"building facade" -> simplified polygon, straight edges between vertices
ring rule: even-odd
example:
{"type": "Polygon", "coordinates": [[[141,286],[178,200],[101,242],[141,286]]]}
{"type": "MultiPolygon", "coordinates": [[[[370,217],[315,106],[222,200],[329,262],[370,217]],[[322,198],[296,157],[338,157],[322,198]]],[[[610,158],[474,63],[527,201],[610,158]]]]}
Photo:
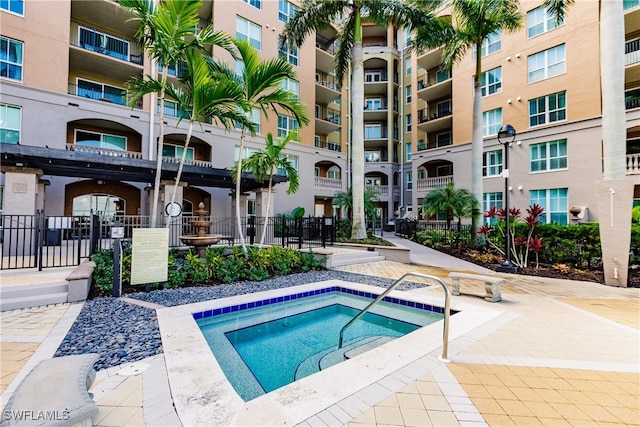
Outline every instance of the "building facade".
{"type": "MultiPolygon", "coordinates": [[[[131,77],[157,73],[157,68],[134,39],[136,25],[114,0],[59,0],[44,2],[10,0],[1,4],[0,65],[0,140],[2,144],[1,206],[4,214],[29,214],[41,209],[51,215],[82,215],[92,211],[148,215],[151,208],[160,108],[164,109],[163,187],[160,194],[160,210],[167,203],[188,128],[176,104],[168,99],[162,107],[155,96],[148,96],[132,109],[126,105],[125,84],[131,77]]],[[[533,202],[545,207],[547,222],[568,223],[598,219],[593,183],[602,177],[601,103],[600,99],[599,2],[576,2],[557,27],[538,1],[522,1],[523,28],[515,33],[492,35],[483,46],[482,70],[484,154],[483,209],[504,204],[504,151],[496,136],[502,124],[511,124],[518,132],[510,151],[510,204],[523,210],[533,202]],[[571,207],[581,207],[579,215],[570,214],[571,207]]],[[[418,211],[424,195],[432,189],[452,181],[460,188],[471,188],[471,144],[474,56],[471,51],[449,73],[440,68],[442,48],[418,53],[410,49],[411,37],[401,30],[364,24],[363,35],[365,79],[365,184],[378,193],[378,214],[385,219],[418,211]]],[[[284,82],[310,110],[311,124],[299,129],[299,142],[289,144],[286,152],[301,176],[298,193],[286,196],[283,183],[276,186],[272,213],[288,213],[299,205],[312,215],[334,215],[333,196],[349,187],[350,113],[350,81],[337,82],[332,73],[337,29],[329,28],[310,38],[301,48],[282,51],[277,47],[280,34],[299,2],[283,0],[204,1],[199,13],[203,25],[213,23],[214,28],[251,41],[264,59],[282,56],[292,64],[298,79],[284,82]]],[[[194,129],[178,199],[187,214],[202,200],[213,216],[233,216],[234,197],[229,170],[237,157],[240,132],[205,123],[194,129]]],[[[625,1],[625,83],[628,178],[640,185],[640,7],[638,0],[625,1]]],[[[299,128],[292,116],[258,116],[260,132],[247,140],[247,153],[263,146],[265,134],[280,135],[299,128]]],[[[264,185],[249,178],[243,181],[244,214],[263,214],[264,185]]],[[[170,66],[171,79],[178,75],[180,66],[170,66]]],[[[214,49],[212,55],[224,58],[225,53],[214,49]]]]}

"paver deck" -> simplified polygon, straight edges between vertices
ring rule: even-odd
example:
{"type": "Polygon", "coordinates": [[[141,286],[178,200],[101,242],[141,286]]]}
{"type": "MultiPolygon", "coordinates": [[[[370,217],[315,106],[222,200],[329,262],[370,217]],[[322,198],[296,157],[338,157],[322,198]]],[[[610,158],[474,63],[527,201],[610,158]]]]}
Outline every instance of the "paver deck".
{"type": "MultiPolygon", "coordinates": [[[[430,372],[415,379],[401,373],[372,393],[351,397],[330,408],[318,408],[318,413],[302,425],[396,426],[503,425],[559,425],[640,426],[640,289],[607,287],[599,284],[503,274],[509,281],[502,289],[503,302],[493,304],[483,300],[483,285],[465,284],[460,299],[469,304],[489,304],[503,311],[502,315],[466,335],[450,342],[450,364],[434,363],[430,372]]],[[[138,376],[123,376],[119,367],[99,372],[92,390],[100,410],[96,421],[98,426],[181,426],[172,406],[163,355],[143,361],[149,366],[138,376]]],[[[7,394],[39,358],[50,357],[79,311],[80,304],[66,304],[0,313],[0,365],[3,407],[7,394]]],[[[382,277],[397,278],[410,271],[445,278],[450,270],[471,271],[467,265],[446,258],[447,269],[426,265],[410,265],[386,261],[337,268],[342,270],[382,277]]],[[[418,257],[421,264],[436,263],[430,255],[402,240],[412,248],[412,262],[418,257]]],[[[439,287],[428,287],[410,292],[442,292],[439,287]]]]}

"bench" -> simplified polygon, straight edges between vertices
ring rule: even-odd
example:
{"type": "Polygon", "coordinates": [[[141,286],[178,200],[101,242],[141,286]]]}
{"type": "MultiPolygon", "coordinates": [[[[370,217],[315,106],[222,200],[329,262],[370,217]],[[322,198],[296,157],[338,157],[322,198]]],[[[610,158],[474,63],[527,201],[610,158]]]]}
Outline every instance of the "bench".
{"type": "Polygon", "coordinates": [[[83,301],[87,299],[92,281],[92,274],[96,264],[92,261],[86,260],[73,270],[65,279],[68,283],[68,302],[72,302],[83,301]]]}
{"type": "Polygon", "coordinates": [[[96,374],[93,365],[99,359],[99,354],[92,354],[73,355],[44,360],[38,363],[17,387],[3,411],[1,426],[92,426],[94,417],[98,414],[98,408],[88,391],[94,380],[96,374]]]}
{"type": "Polygon", "coordinates": [[[502,300],[501,295],[501,286],[506,280],[503,278],[476,274],[455,272],[448,273],[452,281],[452,295],[460,295],[459,287],[460,285],[460,279],[476,280],[485,282],[485,301],[498,302],[502,300]]]}

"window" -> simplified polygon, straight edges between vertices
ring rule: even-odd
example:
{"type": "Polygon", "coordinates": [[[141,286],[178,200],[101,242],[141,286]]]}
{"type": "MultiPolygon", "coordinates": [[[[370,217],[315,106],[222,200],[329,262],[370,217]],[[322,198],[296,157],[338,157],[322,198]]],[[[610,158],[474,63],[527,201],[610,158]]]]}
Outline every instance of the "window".
{"type": "Polygon", "coordinates": [[[294,15],[297,10],[296,6],[285,0],[279,0],[279,9],[278,16],[279,20],[286,23],[294,15]]]}
{"type": "Polygon", "coordinates": [[[299,99],[299,82],[295,80],[288,78],[286,78],[282,80],[281,79],[280,86],[283,90],[292,92],[295,95],[296,99],[299,99]]]}
{"type": "MultiPolygon", "coordinates": [[[[503,194],[500,192],[492,192],[488,193],[483,193],[483,205],[482,207],[484,213],[493,207],[500,210],[503,206],[503,194]]],[[[485,224],[491,225],[499,220],[496,217],[483,218],[485,224]]]]}
{"type": "Polygon", "coordinates": [[[328,170],[327,171],[327,178],[338,180],[340,180],[341,179],[340,174],[340,170],[336,167],[332,167],[328,170]]]}
{"type": "MultiPolygon", "coordinates": [[[[182,146],[171,144],[165,143],[163,144],[162,157],[177,158],[181,159],[184,152],[184,147],[182,146]]],[[[194,160],[194,147],[188,147],[185,159],[188,160],[194,160]]]]}
{"type": "Polygon", "coordinates": [[[490,151],[484,153],[483,160],[483,177],[489,177],[498,176],[501,174],[503,167],[503,153],[502,149],[498,150],[490,151]]]}
{"type": "Polygon", "coordinates": [[[411,161],[412,157],[411,152],[412,148],[412,144],[411,143],[407,143],[406,146],[406,161],[411,161]]]}
{"type": "Polygon", "coordinates": [[[451,71],[449,70],[445,71],[445,70],[438,69],[436,72],[436,84],[450,79],[451,77],[451,71]]]}
{"type": "Polygon", "coordinates": [[[298,122],[295,118],[283,115],[278,115],[278,131],[277,133],[278,137],[282,137],[286,136],[290,132],[294,132],[295,134],[294,140],[295,139],[297,140],[298,134],[297,136],[298,130],[298,122]]]}
{"type": "Polygon", "coordinates": [[[489,95],[496,93],[501,92],[501,67],[498,67],[491,70],[489,70],[481,74],[481,93],[483,97],[489,95]]]}
{"type": "MultiPolygon", "coordinates": [[[[261,118],[261,112],[259,108],[254,107],[250,113],[248,113],[248,119],[255,124],[256,124],[256,133],[260,134],[261,118]]],[[[239,123],[235,123],[235,128],[240,130],[242,127],[239,123]]]]}
{"type": "Polygon", "coordinates": [[[381,184],[381,179],[379,178],[365,178],[365,185],[368,186],[380,186],[381,184]]]}
{"type": "Polygon", "coordinates": [[[253,6],[257,8],[257,9],[261,9],[261,0],[243,0],[244,2],[253,6]]]}
{"type": "Polygon", "coordinates": [[[385,79],[383,79],[383,74],[382,70],[368,70],[366,71],[365,72],[365,82],[376,82],[385,81],[385,79]]]}
{"type": "Polygon", "coordinates": [[[258,25],[243,18],[239,16],[236,16],[236,39],[241,40],[249,40],[252,46],[258,50],[261,50],[261,27],[258,25]]]}
{"type": "Polygon", "coordinates": [[[365,150],[365,162],[377,162],[381,161],[381,154],[380,150],[376,151],[367,150],[366,152],[365,150]]]}
{"type": "MultiPolygon", "coordinates": [[[[174,117],[185,118],[189,118],[188,114],[179,107],[177,102],[169,99],[164,99],[164,115],[174,117]]],[[[158,112],[160,109],[160,98],[157,101],[157,106],[158,112]]]]}
{"type": "Polygon", "coordinates": [[[426,179],[426,169],[422,168],[419,168],[417,171],[417,178],[418,180],[422,180],[426,179]]]}
{"type": "Polygon", "coordinates": [[[21,122],[21,107],[4,104],[0,104],[0,142],[3,143],[16,144],[20,142],[21,122]]]}
{"type": "Polygon", "coordinates": [[[445,165],[440,165],[436,167],[436,177],[448,176],[452,176],[453,174],[453,165],[451,164],[447,164],[445,165]]]}
{"type": "Polygon", "coordinates": [[[375,124],[365,124],[365,133],[364,138],[367,139],[377,139],[382,138],[382,126],[383,125],[374,123],[375,124]]]}
{"type": "Polygon", "coordinates": [[[294,66],[298,66],[299,52],[298,47],[291,47],[284,45],[279,50],[279,56],[285,59],[294,66]]]}
{"type": "Polygon", "coordinates": [[[93,213],[98,212],[108,216],[120,215],[124,215],[125,209],[126,201],[114,195],[100,194],[87,194],[75,197],[74,198],[72,204],[72,216],[89,216],[93,213]]]}
{"type": "Polygon", "coordinates": [[[555,47],[535,54],[528,57],[528,82],[531,83],[556,76],[565,73],[565,44],[560,45],[555,47]]]}
{"type": "Polygon", "coordinates": [[[124,89],[119,88],[100,83],[98,83],[82,79],[77,79],[77,88],[76,95],[82,97],[109,102],[120,105],[126,105],[126,93],[124,89]]]}
{"type": "Polygon", "coordinates": [[[413,172],[409,171],[405,173],[406,190],[412,190],[412,173],[413,172]]]}
{"type": "Polygon", "coordinates": [[[555,223],[564,225],[568,224],[568,188],[557,188],[559,189],[539,190],[530,190],[530,205],[537,204],[544,208],[545,214],[544,216],[540,217],[541,223],[555,223]]]}
{"type": "Polygon", "coordinates": [[[0,77],[6,78],[18,81],[22,81],[23,63],[23,43],[19,41],[0,36],[0,77]]]}
{"type": "Polygon", "coordinates": [[[120,151],[126,151],[127,140],[126,137],[101,133],[82,130],[75,130],[75,144],[78,145],[97,148],[120,151]]]}
{"type": "Polygon", "coordinates": [[[412,118],[411,114],[407,114],[406,117],[406,132],[408,133],[412,131],[412,118]]]}
{"type": "Polygon", "coordinates": [[[567,169],[567,146],[566,139],[565,139],[536,144],[532,144],[530,147],[530,171],[535,172],[562,169],[567,169]]]}
{"type": "Polygon", "coordinates": [[[411,75],[412,71],[412,61],[410,57],[406,59],[405,64],[405,69],[406,75],[411,75]]]}
{"type": "Polygon", "coordinates": [[[451,132],[444,132],[436,135],[436,147],[438,147],[447,146],[452,144],[452,141],[451,132]]]}
{"type": "Polygon", "coordinates": [[[542,6],[532,10],[527,13],[527,24],[528,38],[531,38],[551,30],[564,23],[562,20],[557,26],[556,24],[556,20],[552,13],[549,13],[549,9],[542,6]]]}
{"type": "MultiPolygon", "coordinates": [[[[280,159],[287,160],[296,171],[299,171],[299,157],[295,155],[288,154],[280,155],[280,159]]],[[[282,168],[278,168],[277,170],[277,174],[283,176],[287,176],[286,170],[282,168]]]]}
{"type": "MultiPolygon", "coordinates": [[[[501,31],[499,30],[487,36],[483,41],[481,47],[482,55],[480,56],[484,57],[500,50],[501,48],[501,31]]],[[[473,55],[474,61],[477,54],[477,50],[474,44],[473,49],[473,55]]]]}
{"type": "Polygon", "coordinates": [[[24,0],[0,0],[0,9],[14,13],[20,15],[24,15],[24,0]]]}
{"type": "Polygon", "coordinates": [[[366,98],[365,101],[365,107],[364,105],[365,110],[379,110],[383,109],[382,106],[382,99],[380,98],[366,98]]]}
{"type": "Polygon", "coordinates": [[[405,89],[406,100],[406,104],[410,104],[412,102],[412,98],[411,85],[407,85],[405,89]]]}
{"type": "Polygon", "coordinates": [[[566,120],[566,93],[565,91],[530,100],[529,103],[529,118],[531,127],[553,122],[566,120]]]}
{"type": "Polygon", "coordinates": [[[483,113],[483,136],[497,135],[499,130],[502,125],[502,112],[501,107],[497,109],[491,110],[483,113]]]}

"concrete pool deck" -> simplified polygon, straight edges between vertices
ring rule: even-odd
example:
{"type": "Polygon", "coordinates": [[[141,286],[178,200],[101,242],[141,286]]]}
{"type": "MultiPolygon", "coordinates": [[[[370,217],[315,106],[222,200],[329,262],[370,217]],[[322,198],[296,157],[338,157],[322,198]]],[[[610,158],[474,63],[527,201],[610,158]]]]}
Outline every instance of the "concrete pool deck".
{"type": "MultiPolygon", "coordinates": [[[[453,301],[501,311],[500,315],[449,342],[450,365],[439,363],[440,347],[424,356],[420,372],[408,369],[400,370],[328,407],[316,404],[315,413],[300,425],[331,425],[370,426],[394,425],[417,426],[442,425],[640,425],[640,289],[607,287],[600,284],[504,274],[509,279],[502,289],[502,303],[488,303],[480,296],[485,292],[482,284],[464,283],[461,296],[453,297],[453,301]]],[[[95,420],[97,426],[180,426],[180,421],[173,408],[163,354],[144,361],[146,370],[139,375],[119,376],[120,367],[100,371],[92,390],[100,411],[95,420]]],[[[82,304],[64,304],[0,313],[0,360],[2,407],[6,402],[6,396],[39,360],[51,357],[79,312],[82,304]]],[[[469,266],[454,259],[435,260],[430,254],[412,246],[412,262],[443,264],[447,269],[385,261],[337,268],[341,270],[396,279],[408,271],[444,277],[452,270],[470,271],[469,266]]],[[[437,287],[408,291],[442,297],[437,287]]]]}

